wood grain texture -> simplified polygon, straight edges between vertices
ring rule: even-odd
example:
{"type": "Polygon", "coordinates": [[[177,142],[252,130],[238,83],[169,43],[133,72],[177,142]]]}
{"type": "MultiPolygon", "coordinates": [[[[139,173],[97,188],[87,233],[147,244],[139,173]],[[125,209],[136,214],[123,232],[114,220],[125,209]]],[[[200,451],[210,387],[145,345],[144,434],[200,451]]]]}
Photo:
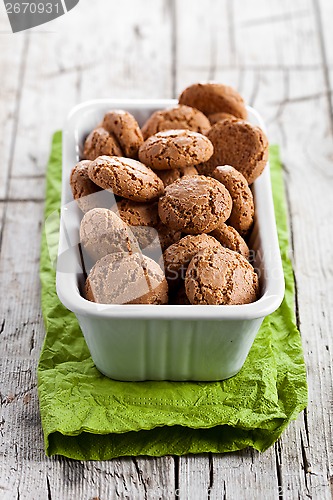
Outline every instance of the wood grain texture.
{"type": "MultiPolygon", "coordinates": [[[[329,312],[332,308],[331,277],[332,247],[329,212],[332,208],[332,198],[329,194],[332,184],[332,136],[330,128],[330,109],[327,97],[326,65],[322,47],[317,7],[311,2],[293,2],[292,7],[285,2],[261,2],[261,8],[255,11],[250,3],[236,1],[228,4],[220,14],[220,18],[227,16],[229,21],[229,50],[223,51],[218,48],[212,53],[213,40],[209,42],[210,32],[205,31],[203,38],[196,36],[198,29],[193,29],[187,43],[178,49],[179,62],[177,90],[196,80],[212,78],[238,87],[249,103],[255,106],[266,119],[270,141],[280,144],[284,166],[290,213],[290,227],[293,246],[291,250],[297,283],[297,295],[298,315],[308,369],[310,407],[286,432],[273,449],[261,455],[246,451],[237,455],[237,473],[233,475],[232,456],[212,457],[212,476],[221,478],[211,490],[211,497],[231,494],[231,497],[265,498],[269,496],[287,498],[331,498],[330,479],[332,475],[332,343],[328,321],[329,312]],[[317,213],[324,214],[321,228],[316,222],[317,213]],[[202,39],[207,48],[206,57],[200,45],[202,39]],[[195,62],[189,57],[192,52],[196,54],[195,62]],[[314,249],[313,241],[321,242],[314,249]],[[240,456],[244,466],[239,466],[240,456]]],[[[180,458],[180,468],[186,459],[187,478],[191,476],[191,468],[199,469],[198,460],[202,460],[202,470],[206,469],[206,458],[199,458],[192,464],[185,458],[180,458]]],[[[179,4],[178,19],[189,7],[190,1],[179,4]]],[[[225,21],[221,19],[221,32],[225,26],[225,21]]]]}
{"type": "Polygon", "coordinates": [[[105,0],[97,0],[95,9],[83,1],[70,13],[50,24],[48,33],[37,31],[16,36],[0,34],[3,49],[0,54],[2,120],[0,138],[3,155],[3,167],[0,171],[0,229],[1,233],[0,276],[1,297],[0,310],[1,365],[0,464],[0,499],[111,499],[200,498],[293,499],[330,499],[333,485],[332,386],[333,237],[331,228],[333,159],[332,94],[333,63],[332,8],[331,0],[257,1],[255,7],[245,0],[209,0],[204,4],[198,0],[125,0],[116,6],[105,0]],[[62,126],[69,109],[83,100],[101,97],[171,97],[193,81],[215,79],[236,86],[263,115],[267,123],[270,140],[281,145],[288,199],[292,247],[291,252],[297,285],[297,316],[302,336],[309,379],[309,408],[287,430],[280,441],[263,455],[250,450],[232,454],[153,458],[125,458],[104,462],[79,462],[60,458],[46,459],[44,452],[36,390],[36,366],[44,333],[40,310],[38,269],[40,236],[43,217],[44,175],[51,133],[62,126]]]}

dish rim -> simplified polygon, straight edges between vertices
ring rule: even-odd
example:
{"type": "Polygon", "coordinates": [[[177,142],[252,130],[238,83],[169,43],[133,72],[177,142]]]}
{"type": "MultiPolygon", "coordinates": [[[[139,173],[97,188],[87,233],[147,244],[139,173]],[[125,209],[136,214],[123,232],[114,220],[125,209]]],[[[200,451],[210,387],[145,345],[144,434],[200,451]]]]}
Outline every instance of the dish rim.
{"type": "MultiPolygon", "coordinates": [[[[82,296],[79,291],[77,273],[61,272],[58,268],[56,274],[56,286],[58,297],[67,308],[76,314],[108,319],[124,318],[128,319],[195,320],[252,320],[265,317],[275,311],[283,301],[285,285],[277,232],[269,167],[269,161],[262,174],[253,184],[259,231],[262,242],[261,247],[266,253],[264,257],[265,279],[265,290],[262,296],[255,302],[249,304],[237,305],[152,305],[145,304],[135,305],[99,304],[89,301],[82,296]]],[[[87,101],[76,106],[71,110],[66,120],[63,132],[62,157],[62,169],[76,163],[79,156],[79,140],[77,126],[85,111],[90,110],[100,111],[121,108],[128,109],[132,108],[141,109],[161,109],[174,106],[178,102],[173,99],[96,99],[87,101]]],[[[65,232],[62,214],[61,214],[58,251],[58,257],[65,248],[65,232]]],[[[256,120],[261,128],[265,131],[265,125],[259,113],[251,107],[247,106],[249,115],[256,120]]],[[[62,185],[61,208],[66,203],[66,180],[63,175],[62,185]]]]}

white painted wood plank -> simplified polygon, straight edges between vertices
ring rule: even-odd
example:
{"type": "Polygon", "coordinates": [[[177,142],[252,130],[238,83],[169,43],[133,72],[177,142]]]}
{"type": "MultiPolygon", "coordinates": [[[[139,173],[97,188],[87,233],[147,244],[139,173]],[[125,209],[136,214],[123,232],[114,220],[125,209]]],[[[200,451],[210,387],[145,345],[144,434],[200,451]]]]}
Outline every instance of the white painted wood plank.
{"type": "Polygon", "coordinates": [[[0,173],[0,200],[4,199],[6,195],[9,170],[11,166],[13,149],[15,142],[15,134],[17,123],[19,108],[21,87],[23,77],[24,63],[22,59],[24,55],[25,36],[20,36],[14,37],[11,33],[6,33],[8,29],[8,21],[5,13],[0,18],[0,26],[1,46],[0,57],[1,79],[0,108],[0,149],[2,152],[2,159],[0,173]]]}
{"type": "Polygon", "coordinates": [[[145,2],[145,9],[133,0],[126,0],[117,4],[117,10],[111,2],[103,2],[103,16],[99,7],[91,9],[90,3],[81,2],[75,9],[75,16],[69,14],[50,24],[59,32],[51,33],[38,33],[30,36],[26,65],[25,85],[22,91],[22,101],[17,133],[17,144],[15,148],[13,171],[15,178],[10,185],[10,197],[15,199],[44,198],[44,183],[37,179],[45,170],[52,132],[62,127],[68,113],[74,105],[85,100],[106,97],[167,97],[171,95],[171,51],[170,4],[161,0],[157,2],[152,0],[145,2]],[[26,182],[20,182],[20,176],[25,176],[26,182]],[[116,15],[118,21],[113,20],[116,15]],[[119,21],[126,18],[126,22],[119,21]]]}
{"type": "MultiPolygon", "coordinates": [[[[333,9],[333,3],[329,0],[314,0],[315,9],[317,10],[318,19],[317,20],[320,26],[322,38],[323,47],[326,57],[327,66],[332,67],[333,63],[333,33],[332,29],[333,9]]],[[[332,79],[331,82],[332,85],[332,79]]]]}
{"type": "Polygon", "coordinates": [[[75,498],[90,500],[94,498],[107,499],[123,498],[128,499],[139,499],[174,498],[174,466],[172,457],[136,459],[126,458],[118,460],[99,462],[90,462],[72,461],[61,457],[47,458],[44,453],[38,406],[35,374],[37,361],[30,358],[17,357],[19,358],[0,358],[2,369],[0,375],[1,396],[0,439],[1,458],[0,463],[0,496],[2,500],[11,500],[16,497],[25,500],[49,498],[55,500],[71,500],[75,498]]]}
{"type": "MultiPolygon", "coordinates": [[[[191,455],[178,458],[179,466],[178,470],[179,472],[179,484],[177,494],[178,497],[182,500],[193,498],[202,499],[211,498],[212,488],[211,479],[213,471],[213,463],[211,454],[207,454],[203,455],[191,455]]],[[[219,480],[219,486],[223,486],[223,482],[219,480]]]]}
{"type": "Polygon", "coordinates": [[[27,356],[32,355],[36,357],[41,345],[43,330],[40,306],[39,280],[38,276],[40,245],[40,235],[42,223],[42,216],[43,204],[29,202],[27,203],[9,203],[7,207],[5,225],[3,231],[0,266],[0,287],[2,291],[0,306],[0,316],[2,323],[2,330],[1,337],[2,343],[1,354],[6,357],[27,356]]]}
{"type": "Polygon", "coordinates": [[[318,42],[316,32],[313,28],[313,4],[311,0],[295,0],[291,3],[287,0],[272,0],[268,3],[264,0],[257,1],[254,8],[253,4],[244,0],[236,0],[232,2],[233,8],[233,17],[236,60],[241,66],[250,64],[266,67],[281,65],[291,67],[316,66],[321,63],[318,59],[318,42]]]}

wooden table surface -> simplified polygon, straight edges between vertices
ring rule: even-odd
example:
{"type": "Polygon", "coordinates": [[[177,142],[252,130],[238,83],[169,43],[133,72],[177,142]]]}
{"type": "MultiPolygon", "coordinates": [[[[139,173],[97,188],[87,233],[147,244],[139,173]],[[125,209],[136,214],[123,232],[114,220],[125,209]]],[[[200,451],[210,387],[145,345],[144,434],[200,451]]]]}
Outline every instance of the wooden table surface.
{"type": "Polygon", "coordinates": [[[0,279],[1,285],[0,322],[1,359],[0,474],[0,499],[86,500],[179,498],[184,499],[331,499],[333,487],[332,398],[333,232],[332,228],[333,192],[333,0],[206,0],[123,0],[119,2],[107,0],[82,0],[75,9],[52,23],[28,32],[11,35],[2,2],[0,8],[0,98],[1,120],[0,217],[1,239],[0,279]],[[248,450],[232,454],[152,458],[125,458],[102,462],[81,462],[45,456],[36,390],[36,367],[44,335],[40,306],[40,289],[38,273],[40,237],[43,219],[45,169],[52,131],[61,128],[71,106],[88,99],[107,97],[174,97],[190,82],[213,79],[235,86],[261,112],[267,123],[270,141],[281,146],[290,217],[291,251],[297,287],[297,315],[307,366],[309,389],[309,406],[288,429],[276,445],[263,454],[248,450]]]}

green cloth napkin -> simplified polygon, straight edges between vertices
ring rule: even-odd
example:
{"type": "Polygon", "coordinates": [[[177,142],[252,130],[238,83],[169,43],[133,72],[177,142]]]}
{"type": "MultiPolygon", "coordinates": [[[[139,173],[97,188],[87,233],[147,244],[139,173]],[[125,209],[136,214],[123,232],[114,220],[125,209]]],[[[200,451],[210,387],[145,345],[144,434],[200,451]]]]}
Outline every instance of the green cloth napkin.
{"type": "MultiPolygon", "coordinates": [[[[282,174],[277,146],[272,146],[270,152],[271,168],[276,216],[287,290],[283,303],[277,311],[265,319],[243,368],[235,377],[221,382],[202,383],[186,382],[121,382],[108,379],[95,368],[75,316],[60,303],[55,290],[55,273],[46,243],[45,232],[42,239],[40,273],[42,288],[42,309],[45,322],[46,334],[38,368],[38,389],[46,452],[48,456],[58,454],[81,460],[103,460],[126,455],[144,455],[159,456],[167,454],[183,455],[189,453],[213,452],[218,453],[237,450],[250,446],[263,452],[276,441],[287,426],[307,404],[306,372],[302,352],[300,335],[295,324],[293,271],[288,256],[288,235],[282,174]]],[[[61,183],[61,132],[55,132],[47,173],[45,217],[59,210],[61,183]]]]}

